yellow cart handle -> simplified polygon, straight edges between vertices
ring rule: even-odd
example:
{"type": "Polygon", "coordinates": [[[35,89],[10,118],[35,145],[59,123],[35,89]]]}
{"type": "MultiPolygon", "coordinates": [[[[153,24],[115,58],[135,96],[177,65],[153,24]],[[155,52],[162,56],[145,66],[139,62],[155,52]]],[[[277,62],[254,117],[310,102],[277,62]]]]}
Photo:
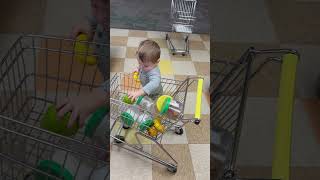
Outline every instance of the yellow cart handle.
{"type": "Polygon", "coordinates": [[[276,126],[275,139],[273,155],[272,174],[272,178],[275,179],[289,180],[290,171],[291,139],[291,135],[292,119],[294,102],[295,82],[296,72],[296,68],[298,61],[298,56],[294,54],[287,54],[283,56],[281,72],[281,76],[279,92],[278,105],[277,119],[276,126]]]}
{"type": "Polygon", "coordinates": [[[196,105],[195,110],[195,114],[194,118],[196,119],[195,123],[198,124],[200,123],[201,113],[202,96],[203,80],[203,78],[199,78],[198,80],[197,93],[196,105]]]}

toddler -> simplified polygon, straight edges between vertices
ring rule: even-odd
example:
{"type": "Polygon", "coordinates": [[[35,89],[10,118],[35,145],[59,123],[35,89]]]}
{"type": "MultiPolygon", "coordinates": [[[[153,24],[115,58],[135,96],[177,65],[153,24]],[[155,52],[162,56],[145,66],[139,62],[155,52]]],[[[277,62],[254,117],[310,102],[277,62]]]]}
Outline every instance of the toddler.
{"type": "Polygon", "coordinates": [[[137,91],[132,91],[128,93],[129,98],[133,99],[134,100],[138,97],[140,96],[147,95],[152,98],[156,97],[161,94],[162,94],[163,90],[162,86],[161,85],[161,77],[160,70],[158,66],[158,64],[160,61],[160,55],[161,53],[159,45],[155,42],[151,40],[145,40],[140,43],[136,54],[139,65],[139,66],[134,70],[139,72],[139,77],[142,87],[142,88],[137,91]]]}

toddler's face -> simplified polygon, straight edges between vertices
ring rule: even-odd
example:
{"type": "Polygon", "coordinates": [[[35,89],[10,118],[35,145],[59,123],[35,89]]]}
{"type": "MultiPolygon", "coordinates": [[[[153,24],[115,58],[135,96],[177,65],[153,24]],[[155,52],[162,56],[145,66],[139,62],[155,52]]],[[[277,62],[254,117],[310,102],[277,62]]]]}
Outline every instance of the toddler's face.
{"type": "Polygon", "coordinates": [[[92,15],[97,19],[98,23],[104,25],[102,26],[107,27],[108,23],[108,18],[109,14],[108,13],[109,11],[108,7],[109,5],[106,0],[91,0],[91,5],[92,15]]]}
{"type": "Polygon", "coordinates": [[[138,57],[138,61],[139,65],[143,70],[143,71],[147,72],[151,70],[156,67],[158,63],[154,63],[150,61],[142,62],[138,57]]]}

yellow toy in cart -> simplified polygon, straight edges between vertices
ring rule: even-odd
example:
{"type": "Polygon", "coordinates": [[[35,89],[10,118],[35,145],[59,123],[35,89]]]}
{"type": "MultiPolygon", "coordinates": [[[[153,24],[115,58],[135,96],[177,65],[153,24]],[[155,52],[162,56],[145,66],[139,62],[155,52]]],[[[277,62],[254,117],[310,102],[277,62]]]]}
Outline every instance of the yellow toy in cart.
{"type": "Polygon", "coordinates": [[[153,125],[158,132],[163,133],[165,129],[163,125],[161,124],[161,120],[158,118],[157,117],[154,121],[154,125],[153,125]]]}
{"type": "Polygon", "coordinates": [[[153,126],[149,128],[148,129],[148,133],[151,137],[155,137],[159,134],[158,133],[157,129],[153,126]]]}
{"type": "Polygon", "coordinates": [[[140,82],[139,76],[139,72],[135,71],[133,74],[133,77],[136,82],[140,82]]]}
{"type": "Polygon", "coordinates": [[[89,65],[93,65],[97,64],[97,60],[96,57],[92,56],[93,52],[94,52],[93,48],[90,47],[88,42],[84,42],[86,41],[90,40],[89,39],[87,35],[82,33],[76,37],[75,47],[74,52],[75,50],[75,56],[76,60],[80,62],[81,63],[86,63],[89,65]]]}
{"type": "Polygon", "coordinates": [[[154,123],[153,121],[153,126],[151,126],[148,130],[148,134],[153,137],[156,137],[160,131],[161,134],[162,133],[163,133],[165,129],[163,125],[161,124],[161,120],[159,118],[155,118],[154,123]]]}

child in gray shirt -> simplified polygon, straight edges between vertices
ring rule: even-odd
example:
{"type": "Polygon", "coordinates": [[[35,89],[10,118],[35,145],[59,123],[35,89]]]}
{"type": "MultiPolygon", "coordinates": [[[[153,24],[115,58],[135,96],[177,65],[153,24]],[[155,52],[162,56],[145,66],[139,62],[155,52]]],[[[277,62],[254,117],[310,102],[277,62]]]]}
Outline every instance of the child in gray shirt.
{"type": "Polygon", "coordinates": [[[139,65],[139,67],[135,70],[139,72],[139,77],[142,87],[142,88],[137,91],[130,92],[128,93],[129,97],[130,98],[134,100],[138,97],[140,96],[147,95],[152,98],[162,94],[163,90],[162,86],[161,85],[161,75],[160,70],[158,66],[158,64],[160,61],[160,53],[161,53],[159,45],[155,42],[151,40],[143,40],[139,45],[137,52],[137,58],[139,65]]]}

